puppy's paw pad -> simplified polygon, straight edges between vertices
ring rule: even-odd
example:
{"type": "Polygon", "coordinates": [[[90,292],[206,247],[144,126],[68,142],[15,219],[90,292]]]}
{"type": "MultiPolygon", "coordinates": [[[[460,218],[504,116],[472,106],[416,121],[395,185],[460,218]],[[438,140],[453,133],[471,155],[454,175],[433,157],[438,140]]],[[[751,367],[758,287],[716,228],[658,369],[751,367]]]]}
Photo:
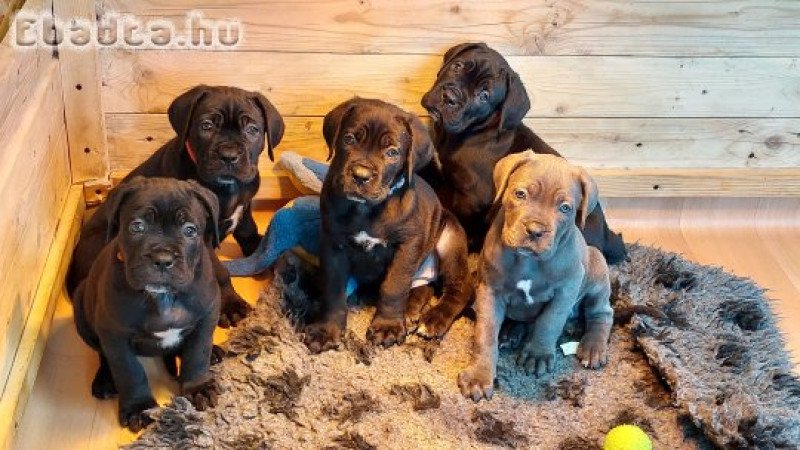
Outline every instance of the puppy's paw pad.
{"type": "Polygon", "coordinates": [[[218,324],[221,328],[228,328],[236,325],[249,315],[248,314],[254,309],[248,303],[237,294],[234,294],[222,299],[222,307],[218,324]]]}
{"type": "Polygon", "coordinates": [[[91,391],[94,398],[101,399],[108,399],[117,395],[117,390],[114,382],[110,375],[105,377],[101,374],[97,374],[92,382],[91,391]]]}
{"type": "Polygon", "coordinates": [[[584,367],[594,369],[602,368],[608,361],[608,345],[605,340],[587,339],[582,339],[577,351],[576,355],[578,359],[584,367]]]}
{"type": "Polygon", "coordinates": [[[534,375],[540,377],[554,370],[555,364],[555,352],[526,346],[520,352],[517,359],[518,366],[522,367],[527,375],[534,375]]]}
{"type": "Polygon", "coordinates": [[[128,405],[120,406],[119,413],[119,421],[122,426],[127,428],[133,432],[137,432],[149,425],[154,420],[144,412],[159,405],[155,401],[152,397],[146,399],[133,402],[128,405]]]}
{"type": "Polygon", "coordinates": [[[315,354],[325,351],[339,348],[342,339],[343,327],[333,323],[317,323],[310,324],[305,327],[303,340],[310,352],[315,354]]]}
{"type": "Polygon", "coordinates": [[[416,333],[427,338],[442,338],[449,328],[453,319],[451,315],[436,308],[434,308],[425,313],[421,319],[416,333]]]}
{"type": "Polygon", "coordinates": [[[218,398],[221,393],[221,388],[214,378],[201,384],[183,389],[182,395],[190,401],[198,411],[203,411],[212,407],[216,406],[218,402],[218,398]]]}
{"type": "Polygon", "coordinates": [[[367,338],[373,345],[381,345],[385,347],[389,347],[396,344],[401,344],[405,341],[406,331],[405,323],[403,319],[388,319],[375,317],[367,331],[367,338]]]}
{"type": "Polygon", "coordinates": [[[478,366],[470,366],[459,374],[458,383],[460,389],[463,396],[477,402],[484,398],[488,400],[492,398],[494,387],[494,378],[490,370],[484,367],[478,366]]]}

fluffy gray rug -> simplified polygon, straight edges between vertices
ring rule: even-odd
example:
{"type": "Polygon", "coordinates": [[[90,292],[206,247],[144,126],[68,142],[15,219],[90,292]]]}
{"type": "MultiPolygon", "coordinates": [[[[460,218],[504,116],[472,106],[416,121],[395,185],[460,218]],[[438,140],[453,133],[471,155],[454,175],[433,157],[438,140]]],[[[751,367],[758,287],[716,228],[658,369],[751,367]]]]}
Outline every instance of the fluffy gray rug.
{"type": "MultiPolygon", "coordinates": [[[[763,290],[750,281],[715,268],[693,264],[673,254],[632,244],[629,262],[613,269],[614,303],[618,323],[611,336],[611,363],[599,372],[583,369],[572,356],[560,356],[555,373],[539,379],[527,376],[514,365],[513,340],[506,344],[499,366],[498,392],[491,401],[476,404],[460,396],[455,377],[468,364],[473,320],[460,318],[440,344],[414,340],[387,350],[370,348],[363,339],[373,308],[353,306],[345,350],[310,356],[294,330],[295,322],[314,306],[304,296],[315,288],[299,259],[288,257],[280,263],[275,281],[260,298],[256,313],[236,329],[225,348],[230,356],[213,368],[224,390],[218,406],[210,412],[197,412],[182,398],[151,412],[156,421],[129,448],[257,448],[444,449],[487,448],[599,449],[606,431],[621,423],[634,423],[646,431],[657,448],[796,448],[800,440],[800,382],[793,372],[763,290]]],[[[576,340],[580,327],[570,327],[563,340],[576,340]]]]}

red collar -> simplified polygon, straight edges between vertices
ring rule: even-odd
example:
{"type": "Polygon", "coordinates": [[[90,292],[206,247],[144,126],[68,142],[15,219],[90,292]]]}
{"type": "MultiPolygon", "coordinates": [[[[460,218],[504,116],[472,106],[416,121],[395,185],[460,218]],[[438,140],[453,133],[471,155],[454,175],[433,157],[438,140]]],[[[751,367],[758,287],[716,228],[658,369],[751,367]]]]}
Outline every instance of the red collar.
{"type": "Polygon", "coordinates": [[[190,145],[188,139],[185,142],[185,147],[190,158],[194,163],[196,166],[197,164],[197,158],[196,154],[190,145]]]}

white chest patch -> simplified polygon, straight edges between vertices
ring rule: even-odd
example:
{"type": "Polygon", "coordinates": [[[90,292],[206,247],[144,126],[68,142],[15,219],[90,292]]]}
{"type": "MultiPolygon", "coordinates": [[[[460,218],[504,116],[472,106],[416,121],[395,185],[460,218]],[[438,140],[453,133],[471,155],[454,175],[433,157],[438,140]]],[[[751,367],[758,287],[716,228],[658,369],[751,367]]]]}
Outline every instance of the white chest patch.
{"type": "Polygon", "coordinates": [[[155,337],[161,340],[159,346],[163,348],[170,348],[175,346],[179,344],[182,340],[181,333],[183,330],[183,328],[171,328],[166,330],[158,332],[153,333],[155,337]]]}
{"type": "Polygon", "coordinates": [[[227,220],[231,223],[227,230],[227,233],[232,233],[237,227],[242,217],[243,213],[244,205],[238,205],[231,216],[227,220]]]}
{"type": "Polygon", "coordinates": [[[532,285],[532,280],[521,280],[517,282],[516,287],[525,294],[527,304],[533,304],[534,300],[530,292],[532,285]]]}
{"type": "Polygon", "coordinates": [[[370,251],[377,245],[387,246],[387,242],[385,240],[373,237],[366,233],[366,231],[361,231],[352,237],[354,242],[359,245],[363,247],[366,251],[370,251]]]}

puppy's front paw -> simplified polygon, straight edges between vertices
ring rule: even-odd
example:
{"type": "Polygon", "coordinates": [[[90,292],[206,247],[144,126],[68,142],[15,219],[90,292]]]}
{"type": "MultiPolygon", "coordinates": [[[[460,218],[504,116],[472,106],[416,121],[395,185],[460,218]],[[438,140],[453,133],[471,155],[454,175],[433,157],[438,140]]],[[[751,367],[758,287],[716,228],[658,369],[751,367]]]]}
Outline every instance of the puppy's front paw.
{"type": "Polygon", "coordinates": [[[311,353],[319,353],[327,350],[338,349],[340,345],[344,327],[332,322],[321,322],[307,325],[304,330],[304,342],[311,353]]]}
{"type": "Polygon", "coordinates": [[[153,422],[153,419],[148,416],[144,411],[158,406],[155,400],[151,397],[137,400],[125,404],[121,404],[119,408],[119,421],[122,426],[128,428],[133,432],[137,432],[153,422]]]}
{"type": "Polygon", "coordinates": [[[462,395],[477,402],[484,398],[488,400],[492,398],[494,385],[494,376],[491,370],[487,367],[480,365],[472,365],[459,374],[458,382],[462,395]]]}
{"type": "Polygon", "coordinates": [[[407,308],[404,319],[405,325],[407,332],[411,333],[417,330],[421,317],[421,311],[417,309],[409,309],[407,308]]]}
{"type": "Polygon", "coordinates": [[[117,390],[113,379],[109,371],[102,371],[102,367],[96,374],[91,385],[91,391],[93,396],[98,399],[108,399],[118,394],[117,390]]]}
{"type": "Polygon", "coordinates": [[[186,384],[182,389],[182,395],[190,401],[198,411],[202,411],[217,405],[218,397],[221,392],[221,388],[214,378],[196,385],[186,384]]]}
{"type": "Polygon", "coordinates": [[[518,355],[517,364],[524,369],[525,373],[529,375],[534,375],[538,377],[542,376],[554,369],[555,357],[555,350],[530,344],[526,344],[520,351],[518,355]]]}
{"type": "Polygon", "coordinates": [[[227,293],[223,293],[222,303],[218,325],[223,328],[228,328],[232,326],[235,326],[249,314],[253,308],[233,290],[227,293]]]}
{"type": "Polygon", "coordinates": [[[597,369],[605,365],[608,360],[608,345],[605,338],[600,338],[589,336],[587,333],[582,339],[576,353],[579,361],[587,368],[597,369]]]}
{"type": "Polygon", "coordinates": [[[401,344],[405,341],[406,331],[405,323],[403,318],[388,318],[380,317],[376,315],[373,319],[367,331],[367,338],[373,345],[381,345],[384,347],[389,347],[396,344],[401,344]]]}
{"type": "Polygon", "coordinates": [[[448,330],[454,319],[449,311],[446,310],[437,306],[427,311],[422,317],[417,330],[417,334],[430,339],[437,338],[442,338],[448,330]]]}

